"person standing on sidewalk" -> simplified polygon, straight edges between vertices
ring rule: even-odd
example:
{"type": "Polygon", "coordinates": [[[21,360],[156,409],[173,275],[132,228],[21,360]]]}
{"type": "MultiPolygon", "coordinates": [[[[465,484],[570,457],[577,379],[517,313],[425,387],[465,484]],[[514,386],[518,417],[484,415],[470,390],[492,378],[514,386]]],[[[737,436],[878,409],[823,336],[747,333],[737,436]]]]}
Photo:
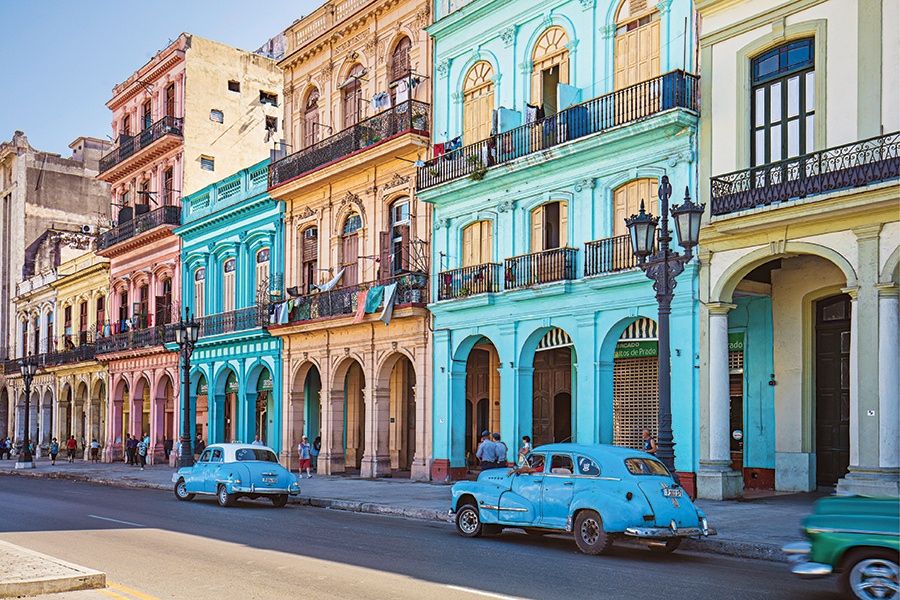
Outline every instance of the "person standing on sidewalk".
{"type": "Polygon", "coordinates": [[[73,463],[75,459],[76,452],[77,446],[77,442],[74,436],[70,436],[68,440],[66,445],[67,449],[67,458],[69,463],[73,463]]]}
{"type": "Polygon", "coordinates": [[[642,429],[643,449],[647,453],[655,455],[657,448],[656,441],[651,435],[649,429],[646,428],[642,429]]]}
{"type": "Polygon", "coordinates": [[[55,461],[58,455],[59,451],[59,445],[56,437],[51,439],[50,449],[51,465],[55,465],[55,461]]]}
{"type": "Polygon", "coordinates": [[[321,437],[317,436],[313,443],[310,451],[312,467],[313,470],[317,471],[317,466],[318,456],[320,452],[321,448],[321,437]]]}
{"type": "Polygon", "coordinates": [[[526,435],[522,437],[522,446],[519,450],[518,455],[517,466],[523,466],[526,461],[525,459],[530,452],[532,448],[531,444],[531,440],[529,436],[526,435]]]}
{"type": "Polygon", "coordinates": [[[194,442],[194,450],[195,460],[198,460],[200,455],[201,455],[206,446],[205,442],[204,442],[200,433],[196,433],[196,438],[194,442]]]}
{"type": "Polygon", "coordinates": [[[482,433],[482,438],[480,443],[476,452],[476,457],[480,460],[482,471],[494,468],[496,468],[496,456],[494,444],[491,440],[491,432],[485,429],[482,433]]]}
{"type": "Polygon", "coordinates": [[[501,437],[499,433],[494,433],[492,437],[494,445],[496,460],[496,468],[506,468],[508,463],[507,459],[508,453],[508,448],[505,443],[501,441],[501,437]]]}
{"type": "Polygon", "coordinates": [[[137,444],[137,457],[140,470],[144,470],[146,463],[146,459],[149,445],[146,438],[137,444]]]}
{"type": "Polygon", "coordinates": [[[134,440],[130,434],[126,434],[125,448],[126,458],[125,465],[133,465],[135,460],[134,453],[134,440]]]}
{"type": "Polygon", "coordinates": [[[92,440],[90,447],[90,459],[92,463],[99,463],[99,455],[100,445],[96,440],[92,440]]]}
{"type": "Polygon", "coordinates": [[[301,439],[301,441],[298,446],[299,460],[299,476],[302,477],[303,470],[305,469],[307,474],[307,478],[311,478],[310,467],[310,453],[311,447],[308,442],[308,438],[304,435],[301,439]]]}

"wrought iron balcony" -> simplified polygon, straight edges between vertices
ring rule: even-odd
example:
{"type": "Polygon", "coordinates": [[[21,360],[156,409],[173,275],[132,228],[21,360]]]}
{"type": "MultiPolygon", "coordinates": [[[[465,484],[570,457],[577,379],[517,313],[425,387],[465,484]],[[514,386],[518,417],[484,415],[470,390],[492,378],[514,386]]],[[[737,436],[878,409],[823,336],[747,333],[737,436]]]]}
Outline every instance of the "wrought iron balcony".
{"type": "Polygon", "coordinates": [[[200,326],[200,336],[202,337],[247,330],[266,326],[269,322],[269,316],[268,305],[263,306],[253,306],[226,312],[211,315],[199,318],[200,326]]]}
{"type": "Polygon", "coordinates": [[[788,159],[711,178],[711,215],[719,216],[757,207],[803,198],[832,191],[872,184],[900,177],[900,131],[890,134],[815,152],[788,159]]]}
{"type": "Polygon", "coordinates": [[[269,188],[274,187],[301,176],[316,169],[337,161],[360,150],[406,132],[416,132],[426,136],[430,135],[430,105],[414,100],[408,100],[368,118],[313,145],[292,154],[270,165],[269,170],[269,188]]]}
{"type": "Polygon", "coordinates": [[[57,366],[94,360],[96,353],[96,344],[92,342],[87,342],[80,346],[46,354],[44,357],[43,366],[47,367],[52,366],[57,366]]]}
{"type": "Polygon", "coordinates": [[[128,221],[121,223],[100,235],[98,239],[98,250],[103,250],[162,225],[179,226],[181,221],[181,208],[177,206],[162,206],[155,210],[148,212],[128,221]]]}
{"type": "Polygon", "coordinates": [[[498,263],[486,263],[478,265],[460,268],[442,272],[438,274],[438,301],[463,298],[477,294],[499,292],[503,283],[502,272],[502,265],[498,263]]]}
{"type": "Polygon", "coordinates": [[[164,136],[168,135],[183,136],[183,119],[166,116],[133,136],[121,135],[118,146],[100,159],[99,172],[104,173],[164,136]]]}
{"type": "Polygon", "coordinates": [[[585,243],[585,276],[617,272],[638,267],[636,258],[633,253],[630,237],[628,234],[589,242],[585,243]]]}
{"type": "Polygon", "coordinates": [[[389,278],[357,285],[334,289],[324,292],[310,294],[294,299],[293,309],[285,319],[275,312],[273,324],[294,323],[319,319],[352,315],[357,312],[359,293],[377,286],[385,286],[397,283],[394,304],[423,304],[428,301],[427,290],[427,273],[408,273],[389,278]]]}
{"type": "Polygon", "coordinates": [[[97,341],[96,355],[141,348],[146,348],[156,346],[161,346],[167,343],[174,343],[175,339],[174,331],[175,325],[159,325],[159,326],[136,330],[122,332],[102,338],[97,341]]]}
{"type": "Polygon", "coordinates": [[[677,107],[699,112],[699,77],[677,70],[568,108],[555,115],[504,132],[430,160],[417,170],[417,190],[423,190],[463,177],[481,178],[490,167],[501,164],[592,134],[639,120],[677,107]]]}
{"type": "Polygon", "coordinates": [[[505,259],[504,264],[504,288],[508,290],[526,288],[531,286],[559,281],[575,279],[576,259],[577,248],[559,248],[505,259]]]}

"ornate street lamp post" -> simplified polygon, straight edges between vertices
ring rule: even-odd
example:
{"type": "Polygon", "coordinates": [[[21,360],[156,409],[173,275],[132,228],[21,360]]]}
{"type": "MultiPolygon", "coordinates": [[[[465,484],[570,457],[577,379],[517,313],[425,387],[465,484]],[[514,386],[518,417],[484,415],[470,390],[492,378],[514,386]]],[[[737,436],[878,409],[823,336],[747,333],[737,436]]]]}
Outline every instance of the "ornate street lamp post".
{"type": "Polygon", "coordinates": [[[200,324],[190,316],[187,310],[185,317],[175,327],[175,338],[179,348],[183,366],[183,381],[181,394],[183,411],[182,420],[182,434],[180,440],[180,450],[177,463],[178,468],[193,466],[192,439],[190,427],[191,421],[190,386],[190,359],[195,344],[199,338],[200,324]]]}
{"type": "Polygon", "coordinates": [[[37,370],[37,363],[33,357],[29,356],[21,359],[21,372],[23,377],[25,397],[24,412],[24,439],[15,467],[16,469],[35,468],[32,454],[30,448],[30,399],[32,382],[37,370]]]}
{"type": "Polygon", "coordinates": [[[683,255],[671,250],[669,244],[671,240],[668,223],[670,198],[672,189],[667,176],[663,176],[658,191],[660,203],[661,218],[646,214],[642,200],[639,213],[625,220],[630,234],[633,252],[648,278],[652,280],[658,304],[658,434],[656,455],[678,482],[674,462],[675,458],[671,408],[671,369],[669,320],[677,275],[683,272],[685,264],[692,260],[692,250],[698,243],[700,225],[705,206],[692,203],[687,186],[683,205],[673,207],[672,213],[679,244],[684,250],[683,255]],[[654,253],[654,241],[658,222],[660,226],[658,237],[659,247],[654,253]]]}

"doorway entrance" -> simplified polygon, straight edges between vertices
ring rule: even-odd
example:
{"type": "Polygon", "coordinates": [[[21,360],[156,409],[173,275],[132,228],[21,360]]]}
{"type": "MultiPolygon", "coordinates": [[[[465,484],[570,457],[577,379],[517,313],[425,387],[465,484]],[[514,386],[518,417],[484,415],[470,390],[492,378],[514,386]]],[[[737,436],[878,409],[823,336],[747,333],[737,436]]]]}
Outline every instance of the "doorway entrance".
{"type": "Polygon", "coordinates": [[[816,459],[816,477],[818,486],[832,486],[846,474],[850,457],[850,333],[851,304],[849,295],[839,294],[816,302],[815,363],[816,459]]]}

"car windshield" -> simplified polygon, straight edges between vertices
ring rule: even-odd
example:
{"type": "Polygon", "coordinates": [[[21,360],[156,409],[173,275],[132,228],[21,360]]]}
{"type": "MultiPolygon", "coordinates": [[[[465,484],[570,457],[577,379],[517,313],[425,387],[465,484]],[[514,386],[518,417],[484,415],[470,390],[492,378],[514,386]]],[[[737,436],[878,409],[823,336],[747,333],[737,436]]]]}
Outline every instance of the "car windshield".
{"type": "Polygon", "coordinates": [[[655,460],[644,458],[630,458],[625,460],[625,465],[630,473],[636,475],[647,475],[668,476],[669,474],[664,465],[660,462],[655,460]]]}
{"type": "Polygon", "coordinates": [[[272,451],[267,449],[245,448],[241,448],[235,451],[235,459],[238,461],[260,461],[276,463],[278,462],[276,456],[272,451]]]}

